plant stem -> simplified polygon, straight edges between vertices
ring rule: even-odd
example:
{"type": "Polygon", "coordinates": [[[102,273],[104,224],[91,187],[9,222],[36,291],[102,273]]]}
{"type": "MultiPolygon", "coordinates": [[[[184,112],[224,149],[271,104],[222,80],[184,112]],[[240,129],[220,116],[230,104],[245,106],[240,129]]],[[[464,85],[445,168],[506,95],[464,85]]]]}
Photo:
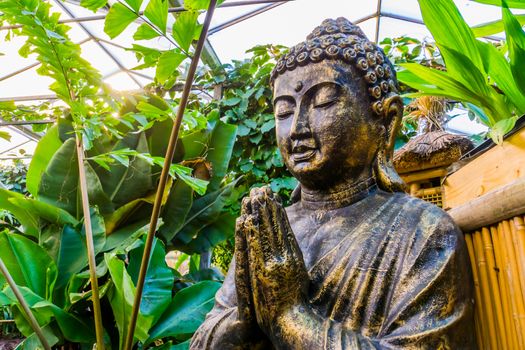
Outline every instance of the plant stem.
{"type": "Polygon", "coordinates": [[[0,259],[0,271],[4,276],[6,280],[19,302],[22,307],[22,313],[26,319],[30,324],[35,333],[46,350],[52,350],[44,335],[42,330],[30,309],[29,306],[23,297],[19,289],[1,258],[0,259]]]}
{"type": "Polygon", "coordinates": [[[144,285],[146,275],[151,253],[153,241],[162,204],[162,200],[169,174],[170,167],[175,151],[180,128],[196,70],[216,5],[217,0],[211,0],[206,15],[203,26],[188,72],[176,117],[172,129],[158,186],[156,193],[154,204],[142,259],[130,321],[125,343],[124,350],[131,350],[133,345],[134,334],[140,306],[144,285]]]}
{"type": "Polygon", "coordinates": [[[104,350],[103,332],[103,328],[99,295],[98,284],[96,273],[96,266],[93,235],[92,229],[88,193],[88,189],[84,164],[84,150],[82,140],[82,136],[77,134],[76,139],[76,144],[79,172],[79,178],[81,194],[81,200],[83,209],[84,223],[85,228],[88,259],[90,274],[90,279],[92,291],[92,297],[96,336],[97,350],[104,350]]]}

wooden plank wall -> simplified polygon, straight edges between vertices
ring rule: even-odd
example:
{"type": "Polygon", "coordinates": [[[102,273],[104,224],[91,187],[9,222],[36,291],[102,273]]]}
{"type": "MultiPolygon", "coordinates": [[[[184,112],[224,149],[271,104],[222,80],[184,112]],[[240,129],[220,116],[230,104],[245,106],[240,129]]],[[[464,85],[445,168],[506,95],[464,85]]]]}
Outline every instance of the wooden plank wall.
{"type": "Polygon", "coordinates": [[[493,190],[508,184],[517,179],[525,176],[525,127],[515,134],[509,137],[500,145],[495,146],[474,160],[467,164],[458,171],[448,176],[444,183],[444,201],[446,205],[445,209],[454,208],[481,196],[493,190]]]}
{"type": "Polygon", "coordinates": [[[525,349],[525,233],[524,216],[517,216],[464,235],[465,237],[472,266],[475,288],[475,312],[476,332],[479,349],[517,349],[525,349]]]}

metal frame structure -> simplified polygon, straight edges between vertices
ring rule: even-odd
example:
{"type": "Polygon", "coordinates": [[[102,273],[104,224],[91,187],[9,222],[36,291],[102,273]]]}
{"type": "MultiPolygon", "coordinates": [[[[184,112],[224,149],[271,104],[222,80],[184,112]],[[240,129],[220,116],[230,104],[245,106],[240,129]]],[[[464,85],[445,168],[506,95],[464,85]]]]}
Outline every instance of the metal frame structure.
{"type": "MultiPolygon", "coordinates": [[[[91,42],[96,44],[118,68],[110,73],[105,74],[103,78],[106,79],[123,72],[136,84],[139,89],[144,88],[139,78],[153,81],[152,77],[137,71],[133,71],[120,61],[118,57],[111,52],[110,47],[114,47],[125,50],[125,46],[119,44],[117,40],[109,40],[96,36],[87,26],[87,22],[102,21],[107,17],[108,6],[102,9],[96,15],[77,17],[69,6],[79,6],[79,0],[48,0],[54,2],[69,18],[62,18],[59,23],[75,23],[88,37],[77,43],[81,45],[91,42]]],[[[302,0],[240,0],[226,2],[218,6],[218,11],[222,8],[242,7],[252,5],[261,5],[260,7],[242,14],[209,29],[209,36],[242,22],[290,2],[302,0]]],[[[375,11],[354,21],[355,24],[360,24],[370,20],[376,20],[374,38],[377,43],[380,39],[381,25],[381,19],[389,18],[420,25],[424,25],[423,20],[384,11],[383,0],[377,0],[377,7],[375,11]]],[[[221,67],[221,62],[210,43],[207,39],[204,44],[201,60],[212,68],[221,67]]],[[[0,119],[0,127],[16,128],[17,132],[22,133],[31,140],[39,139],[40,135],[32,132],[27,124],[32,122],[8,122],[0,119]]],[[[11,101],[20,102],[43,101],[52,101],[57,99],[56,95],[51,94],[47,95],[19,96],[0,96],[0,102],[11,101]]],[[[39,66],[39,61],[31,64],[0,77],[0,83],[6,80],[39,66]]],[[[173,15],[185,11],[182,5],[182,0],[170,0],[170,7],[167,11],[173,15]]],[[[0,26],[0,32],[17,28],[21,26],[0,26]]],[[[136,23],[142,23],[147,20],[142,16],[137,19],[136,23]]],[[[489,37],[487,39],[500,40],[496,37],[489,37]]],[[[166,34],[165,39],[171,40],[166,34]]],[[[169,27],[167,33],[172,32],[169,27]]],[[[113,2],[119,2],[122,0],[116,0],[113,2]]],[[[3,151],[0,155],[7,152],[3,151]]]]}

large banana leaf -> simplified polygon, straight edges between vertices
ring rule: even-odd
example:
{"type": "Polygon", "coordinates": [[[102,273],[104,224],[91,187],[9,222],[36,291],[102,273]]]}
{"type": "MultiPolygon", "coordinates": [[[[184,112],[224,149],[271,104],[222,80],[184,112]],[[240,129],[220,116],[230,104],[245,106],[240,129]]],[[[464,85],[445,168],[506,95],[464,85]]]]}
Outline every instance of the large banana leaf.
{"type": "Polygon", "coordinates": [[[218,121],[213,130],[211,137],[207,159],[212,165],[212,177],[208,186],[208,191],[210,192],[218,189],[222,180],[226,174],[231,156],[236,137],[237,130],[237,126],[228,124],[218,121]]]}
{"type": "MultiPolygon", "coordinates": [[[[95,169],[103,189],[108,196],[114,207],[118,208],[137,198],[143,197],[148,191],[152,190],[151,171],[151,167],[146,160],[136,157],[130,160],[128,166],[118,163],[112,165],[109,171],[101,167],[95,169]]],[[[126,149],[126,148],[135,150],[141,153],[149,153],[146,137],[143,133],[129,133],[114,146],[112,150],[126,149]]]]}
{"type": "Polygon", "coordinates": [[[45,299],[50,300],[57,276],[57,268],[55,263],[45,250],[37,244],[29,239],[18,234],[12,234],[4,231],[0,233],[0,256],[17,285],[30,288],[36,294],[45,299]]]}
{"type": "MultiPolygon", "coordinates": [[[[72,342],[85,343],[89,344],[95,342],[95,335],[92,326],[86,325],[83,321],[54,304],[38,295],[32,289],[25,287],[21,287],[20,290],[24,298],[30,307],[37,320],[42,325],[46,325],[53,317],[56,321],[59,328],[66,339],[72,342]]],[[[34,332],[27,322],[25,318],[20,312],[15,312],[15,320],[18,328],[24,335],[29,336],[34,332]]],[[[20,308],[19,302],[10,288],[3,293],[10,299],[11,304],[20,308]]]]}
{"type": "MultiPolygon", "coordinates": [[[[58,277],[54,288],[53,299],[54,303],[63,308],[68,302],[68,297],[66,291],[67,285],[75,274],[85,269],[88,265],[88,260],[86,244],[86,239],[83,225],[79,225],[75,226],[69,225],[60,226],[56,225],[50,225],[43,230],[41,236],[40,244],[51,256],[57,265],[58,273],[58,277]]],[[[101,251],[105,244],[105,232],[103,220],[96,211],[92,211],[91,217],[95,251],[96,254],[101,251]]]]}
{"type": "MultiPolygon", "coordinates": [[[[135,287],[132,280],[125,267],[124,262],[115,255],[109,254],[105,254],[105,260],[110,274],[113,281],[113,285],[108,294],[109,299],[119,333],[119,349],[124,349],[125,335],[128,331],[135,291],[135,287]]],[[[135,333],[135,340],[145,341],[148,337],[148,331],[151,326],[151,317],[146,317],[139,312],[135,333]]]]}
{"type": "Polygon", "coordinates": [[[172,241],[173,245],[186,252],[190,251],[186,245],[194,239],[201,231],[201,230],[215,222],[219,217],[231,193],[232,188],[234,187],[238,180],[237,180],[216,191],[210,193],[194,201],[192,207],[179,231],[175,233],[174,238],[172,231],[168,237],[162,237],[168,241],[172,241]]]}
{"type": "MultiPolygon", "coordinates": [[[[154,239],[151,257],[146,276],[140,309],[141,313],[152,318],[152,325],[156,322],[170,303],[172,299],[172,292],[174,280],[174,275],[172,269],[166,265],[166,252],[162,243],[158,239],[154,239]]],[[[137,283],[142,257],[144,250],[144,243],[137,248],[132,250],[129,255],[129,264],[127,269],[134,283],[137,283]]]]}
{"type": "Polygon", "coordinates": [[[162,213],[163,224],[159,229],[160,236],[165,238],[165,239],[174,237],[184,224],[186,218],[192,207],[193,201],[193,195],[194,191],[184,182],[180,180],[177,180],[172,187],[167,201],[162,213]]]}
{"type": "Polygon", "coordinates": [[[26,178],[26,185],[29,192],[37,199],[38,190],[42,175],[54,154],[60,147],[62,143],[59,137],[58,125],[55,125],[48,129],[46,133],[39,141],[36,148],[29,167],[26,178]]]}
{"type": "Polygon", "coordinates": [[[212,281],[203,281],[182,290],[177,293],[168,307],[160,319],[151,330],[149,338],[146,343],[147,345],[157,339],[168,337],[174,337],[180,340],[188,339],[196,330],[204,320],[205,316],[213,307],[215,294],[222,284],[212,281]]]}
{"type": "MultiPolygon", "coordinates": [[[[82,214],[82,210],[79,192],[78,179],[78,165],[76,151],[75,139],[71,138],[64,142],[60,148],[53,156],[50,161],[48,166],[42,176],[38,193],[38,198],[45,202],[59,207],[67,211],[75,217],[80,218],[82,214]]],[[[104,191],[97,175],[90,165],[86,163],[85,168],[88,186],[88,194],[91,205],[97,205],[101,213],[105,214],[114,211],[109,198],[104,191]]]]}

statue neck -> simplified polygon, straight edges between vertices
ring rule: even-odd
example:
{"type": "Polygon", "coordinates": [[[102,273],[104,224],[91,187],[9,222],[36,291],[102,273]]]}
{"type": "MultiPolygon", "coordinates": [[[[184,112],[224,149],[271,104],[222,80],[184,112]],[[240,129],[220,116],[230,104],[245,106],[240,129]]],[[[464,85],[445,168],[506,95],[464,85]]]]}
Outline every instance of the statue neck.
{"type": "Polygon", "coordinates": [[[370,176],[356,181],[347,181],[340,183],[325,190],[311,190],[301,185],[301,202],[303,206],[308,209],[316,209],[329,210],[344,207],[352,204],[358,202],[377,190],[376,180],[374,176],[370,176]]]}

